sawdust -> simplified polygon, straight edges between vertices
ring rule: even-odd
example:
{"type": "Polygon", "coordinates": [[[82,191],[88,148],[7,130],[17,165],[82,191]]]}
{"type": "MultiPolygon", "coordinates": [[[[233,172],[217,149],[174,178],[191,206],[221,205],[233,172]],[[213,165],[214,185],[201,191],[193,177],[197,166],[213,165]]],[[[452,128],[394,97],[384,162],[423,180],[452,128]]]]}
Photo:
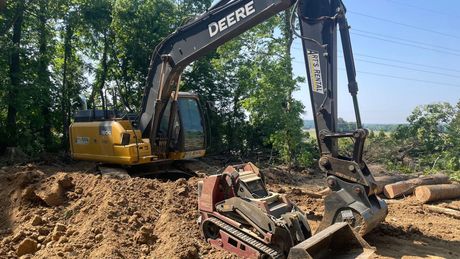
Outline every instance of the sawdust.
{"type": "MultiPolygon", "coordinates": [[[[0,175],[0,246],[0,258],[17,258],[20,254],[24,258],[208,258],[236,258],[229,254],[211,247],[201,237],[197,223],[197,183],[200,178],[182,179],[174,181],[162,181],[155,179],[134,178],[130,179],[114,179],[102,177],[94,172],[92,164],[81,163],[68,166],[36,166],[32,165],[2,168],[0,175]]],[[[426,211],[410,197],[389,205],[390,211],[386,221],[364,238],[377,248],[377,258],[418,258],[423,257],[460,258],[460,220],[426,211]]],[[[324,188],[324,175],[309,171],[299,172],[288,172],[282,168],[268,169],[267,178],[269,189],[284,193],[306,213],[313,231],[317,228],[323,213],[322,199],[308,197],[302,190],[318,191],[324,188]]],[[[445,201],[444,203],[454,207],[460,205],[460,201],[445,201]]]]}

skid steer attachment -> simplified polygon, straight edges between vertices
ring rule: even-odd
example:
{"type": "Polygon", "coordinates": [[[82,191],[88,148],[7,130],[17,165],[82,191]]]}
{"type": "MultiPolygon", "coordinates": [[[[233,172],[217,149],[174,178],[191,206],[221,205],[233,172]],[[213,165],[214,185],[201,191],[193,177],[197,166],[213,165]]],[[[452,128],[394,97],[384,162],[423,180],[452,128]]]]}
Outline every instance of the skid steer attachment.
{"type": "Polygon", "coordinates": [[[199,204],[201,232],[207,242],[214,246],[236,254],[241,257],[246,258],[351,258],[359,257],[366,258],[374,251],[346,222],[336,223],[313,236],[305,215],[299,208],[289,201],[285,195],[269,192],[266,188],[263,174],[252,163],[227,167],[222,174],[210,176],[199,183],[199,204]]]}
{"type": "Polygon", "coordinates": [[[363,238],[355,233],[348,223],[344,222],[340,222],[328,227],[313,236],[307,240],[291,248],[289,254],[288,259],[321,258],[369,258],[374,253],[375,249],[368,244],[363,238]]]}

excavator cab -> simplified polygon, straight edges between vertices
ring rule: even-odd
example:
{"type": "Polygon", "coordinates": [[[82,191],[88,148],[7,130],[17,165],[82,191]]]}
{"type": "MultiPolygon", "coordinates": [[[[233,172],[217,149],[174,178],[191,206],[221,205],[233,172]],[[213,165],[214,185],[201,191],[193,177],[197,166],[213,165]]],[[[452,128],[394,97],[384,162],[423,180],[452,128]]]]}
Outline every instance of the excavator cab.
{"type": "Polygon", "coordinates": [[[166,107],[161,120],[157,138],[161,141],[169,142],[169,149],[170,151],[167,157],[174,160],[184,159],[194,157],[201,152],[206,149],[206,129],[203,110],[200,104],[198,95],[186,92],[180,92],[177,101],[177,109],[172,109],[172,103],[175,102],[171,99],[166,107]],[[172,125],[171,134],[168,138],[168,128],[172,125]],[[175,121],[171,124],[170,123],[171,117],[175,121]],[[175,111],[174,116],[171,116],[171,112],[175,111]]]}

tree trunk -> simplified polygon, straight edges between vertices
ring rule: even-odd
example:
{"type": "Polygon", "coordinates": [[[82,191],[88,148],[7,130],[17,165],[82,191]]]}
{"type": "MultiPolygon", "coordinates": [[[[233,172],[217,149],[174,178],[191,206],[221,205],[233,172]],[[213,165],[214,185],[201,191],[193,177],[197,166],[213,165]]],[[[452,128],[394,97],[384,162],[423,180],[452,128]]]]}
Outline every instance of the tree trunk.
{"type": "Polygon", "coordinates": [[[102,68],[101,77],[100,75],[99,89],[102,101],[103,108],[105,109],[107,108],[106,97],[104,93],[104,89],[106,81],[108,70],[108,64],[107,60],[109,47],[109,40],[107,34],[108,33],[105,33],[104,38],[104,46],[102,59],[101,64],[102,68]]]}
{"type": "Polygon", "coordinates": [[[102,104],[102,108],[106,110],[106,101],[104,91],[104,89],[107,77],[108,71],[108,61],[109,41],[109,37],[107,31],[104,35],[104,45],[103,49],[102,58],[100,64],[102,70],[100,72],[98,71],[100,74],[96,76],[97,80],[93,86],[92,92],[90,98],[90,103],[92,103],[94,110],[95,104],[96,93],[99,92],[102,104]]]}
{"type": "Polygon", "coordinates": [[[384,176],[379,176],[375,177],[375,180],[377,184],[377,189],[376,194],[379,194],[383,192],[385,186],[391,184],[402,181],[408,180],[409,178],[409,176],[405,175],[388,175],[384,176]]]}
{"type": "MultiPolygon", "coordinates": [[[[293,33],[290,26],[290,8],[284,12],[284,21],[283,32],[285,43],[285,50],[286,70],[286,78],[292,81],[293,75],[291,48],[294,40],[293,33]]],[[[290,127],[286,127],[286,142],[289,154],[288,163],[289,170],[291,169],[293,161],[295,155],[294,152],[294,148],[295,144],[293,142],[291,131],[290,127]]],[[[291,113],[291,108],[293,99],[292,95],[295,87],[295,85],[291,86],[289,84],[286,99],[286,113],[289,114],[291,113]]],[[[291,83],[290,81],[286,83],[291,83]]]]}
{"type": "Polygon", "coordinates": [[[439,184],[441,185],[436,185],[420,186],[415,189],[415,193],[416,197],[420,202],[425,203],[432,201],[435,201],[451,199],[455,199],[460,197],[460,184],[439,184]]]}
{"type": "Polygon", "coordinates": [[[395,183],[384,186],[384,193],[387,198],[396,198],[401,196],[406,195],[412,194],[417,186],[427,185],[444,184],[449,183],[449,177],[445,175],[441,174],[434,175],[426,176],[408,180],[395,183]]]}
{"type": "Polygon", "coordinates": [[[70,17],[68,18],[67,23],[65,28],[64,51],[64,57],[62,87],[61,92],[62,90],[62,98],[61,102],[63,126],[62,130],[63,136],[61,141],[63,148],[67,153],[69,149],[69,129],[70,114],[69,110],[70,106],[69,101],[69,91],[68,72],[69,64],[72,53],[72,43],[73,31],[70,17]]]}
{"type": "Polygon", "coordinates": [[[44,121],[42,129],[42,135],[44,142],[45,150],[49,151],[50,146],[52,141],[51,128],[52,123],[51,120],[51,116],[50,105],[51,107],[50,90],[51,82],[50,80],[48,68],[50,61],[48,55],[48,49],[47,45],[48,39],[48,35],[46,26],[47,24],[47,19],[46,15],[47,11],[47,0],[40,0],[39,4],[40,8],[40,13],[38,14],[38,18],[40,23],[39,28],[39,52],[38,75],[38,83],[42,94],[40,103],[44,121]]]}
{"type": "Polygon", "coordinates": [[[24,3],[22,0],[17,10],[17,18],[13,25],[13,38],[12,36],[13,49],[11,55],[10,66],[9,70],[10,78],[11,82],[8,94],[8,100],[7,127],[7,146],[13,147],[17,145],[17,107],[19,103],[18,97],[18,93],[20,92],[21,83],[20,74],[20,48],[22,33],[22,29],[24,10],[24,3]]]}

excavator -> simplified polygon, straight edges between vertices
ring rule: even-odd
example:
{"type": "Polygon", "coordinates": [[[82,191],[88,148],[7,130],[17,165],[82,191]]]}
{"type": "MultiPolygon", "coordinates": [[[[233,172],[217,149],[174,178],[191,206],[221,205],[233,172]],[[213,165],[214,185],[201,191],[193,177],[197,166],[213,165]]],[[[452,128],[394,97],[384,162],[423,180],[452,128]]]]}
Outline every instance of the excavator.
{"type": "Polygon", "coordinates": [[[180,92],[179,87],[182,73],[189,64],[225,43],[282,11],[291,10],[291,30],[302,42],[317,139],[320,152],[319,167],[326,175],[326,183],[331,192],[324,198],[325,211],[321,222],[314,235],[305,214],[284,195],[267,191],[264,174],[251,163],[242,165],[230,166],[220,174],[209,176],[199,182],[198,191],[199,224],[203,237],[213,246],[224,249],[244,258],[366,258],[374,251],[361,236],[369,232],[385,219],[388,211],[387,206],[376,194],[377,184],[363,158],[364,144],[368,134],[361,121],[357,95],[358,87],[345,5],[339,0],[221,0],[206,11],[175,31],[156,46],[152,55],[139,117],[120,116],[114,112],[91,110],[79,111],[70,129],[70,144],[73,158],[129,166],[174,161],[205,156],[206,143],[205,120],[196,95],[180,92]],[[356,120],[356,130],[349,132],[340,132],[338,128],[337,60],[338,36],[339,32],[348,81],[348,90],[352,97],[356,120]],[[354,141],[352,156],[341,155],[338,142],[342,138],[350,138],[354,141]],[[295,27],[297,21],[300,26],[300,33],[295,27]]]}

